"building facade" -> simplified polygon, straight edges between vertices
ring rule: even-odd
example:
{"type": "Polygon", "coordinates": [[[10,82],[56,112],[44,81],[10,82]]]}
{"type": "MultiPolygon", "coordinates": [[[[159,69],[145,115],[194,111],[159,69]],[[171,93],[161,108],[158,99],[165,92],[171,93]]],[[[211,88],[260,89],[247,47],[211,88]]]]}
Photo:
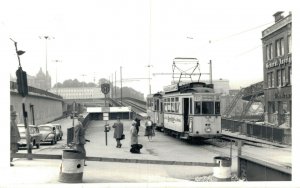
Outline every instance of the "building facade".
{"type": "MultiPolygon", "coordinates": [[[[37,76],[32,76],[28,74],[27,75],[27,80],[28,86],[29,86],[37,88],[48,91],[51,87],[51,77],[48,73],[46,77],[46,75],[42,70],[42,68],[40,68],[39,72],[35,75],[37,76]]],[[[11,75],[10,80],[16,82],[16,77],[15,77],[11,75]]]]}
{"type": "Polygon", "coordinates": [[[273,25],[262,31],[263,57],[264,82],[265,110],[265,123],[286,128],[290,128],[292,124],[291,122],[292,110],[292,14],[290,13],[286,16],[282,16],[283,12],[277,12],[274,14],[275,22],[273,25]]]}

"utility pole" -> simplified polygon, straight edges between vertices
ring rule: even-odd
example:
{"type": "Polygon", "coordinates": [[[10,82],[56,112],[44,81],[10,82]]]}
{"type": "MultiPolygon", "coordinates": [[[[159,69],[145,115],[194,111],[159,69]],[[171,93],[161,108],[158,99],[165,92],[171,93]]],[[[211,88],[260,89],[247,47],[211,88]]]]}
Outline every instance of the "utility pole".
{"type": "MultiPolygon", "coordinates": [[[[209,60],[209,64],[210,64],[210,84],[212,84],[212,60],[211,59],[209,60]]],[[[211,40],[209,40],[209,46],[210,46],[210,56],[212,56],[212,52],[211,52],[213,50],[211,49],[211,40]]],[[[210,57],[211,58],[211,57],[210,57]]]]}
{"type": "Polygon", "coordinates": [[[116,93],[117,95],[116,88],[117,88],[116,81],[116,70],[115,73],[115,89],[114,87],[115,91],[115,98],[117,98],[117,96],[116,93]]]}
{"type": "Polygon", "coordinates": [[[83,77],[82,86],[82,96],[84,99],[84,93],[85,95],[84,90],[84,86],[85,82],[84,81],[85,79],[83,78],[87,75],[84,74],[80,75],[83,77]]]}
{"type": "Polygon", "coordinates": [[[121,86],[120,91],[121,105],[122,107],[122,66],[120,66],[120,78],[121,86]]]}
{"type": "Polygon", "coordinates": [[[111,97],[112,99],[114,94],[113,85],[114,87],[113,80],[113,74],[111,74],[111,79],[112,77],[111,84],[111,88],[112,88],[111,93],[111,97]]]}
{"type": "Polygon", "coordinates": [[[212,60],[209,60],[210,68],[210,84],[213,84],[212,77],[212,60]]]}

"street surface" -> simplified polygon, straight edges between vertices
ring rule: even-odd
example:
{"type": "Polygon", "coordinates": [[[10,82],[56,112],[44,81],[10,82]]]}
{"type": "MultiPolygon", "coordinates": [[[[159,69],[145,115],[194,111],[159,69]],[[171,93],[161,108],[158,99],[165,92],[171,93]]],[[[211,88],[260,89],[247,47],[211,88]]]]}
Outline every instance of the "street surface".
{"type": "MultiPolygon", "coordinates": [[[[130,136],[129,131],[132,120],[123,120],[124,126],[125,140],[121,140],[122,148],[116,148],[116,142],[113,136],[113,128],[107,135],[108,146],[105,145],[104,121],[91,121],[86,132],[86,138],[92,141],[85,144],[87,156],[96,157],[103,157],[129,159],[141,159],[158,160],[212,163],[215,156],[230,156],[230,147],[225,147],[221,148],[206,144],[201,144],[193,145],[178,139],[165,135],[161,132],[157,132],[152,141],[148,141],[147,137],[144,136],[144,121],[141,121],[141,125],[139,135],[139,143],[144,146],[141,150],[141,154],[133,154],[129,152],[130,148],[130,136]]],[[[88,166],[84,167],[83,183],[112,183],[116,182],[131,183],[185,182],[194,181],[195,177],[210,175],[214,172],[212,167],[193,166],[163,165],[103,162],[86,161],[88,166]]],[[[18,177],[15,182],[22,183],[58,183],[60,160],[38,159],[29,160],[25,159],[14,159],[15,167],[11,167],[11,171],[18,177]],[[32,174],[29,178],[23,174],[32,174]]],[[[58,120],[54,123],[61,123],[64,134],[62,141],[58,141],[56,145],[42,144],[40,149],[33,149],[32,153],[45,154],[62,154],[62,150],[66,147],[67,133],[67,128],[72,127],[72,118],[58,120]]],[[[250,146],[244,146],[243,150],[247,149],[247,153],[263,156],[270,152],[269,159],[273,158],[278,150],[270,148],[269,149],[250,146]],[[258,150],[264,151],[266,152],[258,152],[258,150]]],[[[237,157],[236,146],[233,151],[232,173],[236,173],[237,169],[237,157]]],[[[26,153],[27,149],[21,149],[19,153],[26,153]]],[[[111,127],[114,121],[107,121],[111,127]]],[[[285,159],[288,163],[291,159],[285,159]]],[[[75,119],[75,124],[77,123],[77,119],[75,119]]]]}

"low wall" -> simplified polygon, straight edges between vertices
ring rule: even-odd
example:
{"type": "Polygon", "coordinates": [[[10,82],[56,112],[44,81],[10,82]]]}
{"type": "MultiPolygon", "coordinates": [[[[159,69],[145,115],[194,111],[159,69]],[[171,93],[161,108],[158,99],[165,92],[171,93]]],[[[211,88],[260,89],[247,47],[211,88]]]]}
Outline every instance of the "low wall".
{"type": "Polygon", "coordinates": [[[28,123],[31,124],[33,123],[33,117],[34,115],[35,124],[37,125],[45,123],[50,122],[63,116],[63,103],[62,99],[59,99],[54,97],[42,95],[40,94],[30,93],[25,99],[16,92],[11,90],[10,95],[10,103],[14,108],[18,115],[17,120],[18,123],[24,123],[23,116],[22,103],[24,102],[28,117],[28,123]]]}
{"type": "Polygon", "coordinates": [[[275,164],[273,164],[246,156],[239,156],[238,159],[239,165],[238,174],[241,179],[244,179],[248,181],[291,181],[292,179],[292,173],[290,168],[279,166],[275,164]]]}

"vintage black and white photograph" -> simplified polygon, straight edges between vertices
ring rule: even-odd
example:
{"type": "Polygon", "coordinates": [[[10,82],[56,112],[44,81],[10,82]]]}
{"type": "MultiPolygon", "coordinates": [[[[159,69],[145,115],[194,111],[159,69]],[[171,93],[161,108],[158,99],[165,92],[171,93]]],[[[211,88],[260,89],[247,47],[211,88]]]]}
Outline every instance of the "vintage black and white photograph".
{"type": "Polygon", "coordinates": [[[292,103],[295,93],[296,73],[292,69],[292,45],[294,29],[293,16],[297,17],[296,4],[291,0],[286,1],[190,0],[39,0],[2,0],[0,4],[0,47],[2,99],[1,113],[4,118],[2,126],[3,144],[1,158],[0,187],[39,187],[43,186],[74,187],[229,187],[297,187],[297,158],[295,145],[297,138],[297,113],[297,105],[292,103]]]}

